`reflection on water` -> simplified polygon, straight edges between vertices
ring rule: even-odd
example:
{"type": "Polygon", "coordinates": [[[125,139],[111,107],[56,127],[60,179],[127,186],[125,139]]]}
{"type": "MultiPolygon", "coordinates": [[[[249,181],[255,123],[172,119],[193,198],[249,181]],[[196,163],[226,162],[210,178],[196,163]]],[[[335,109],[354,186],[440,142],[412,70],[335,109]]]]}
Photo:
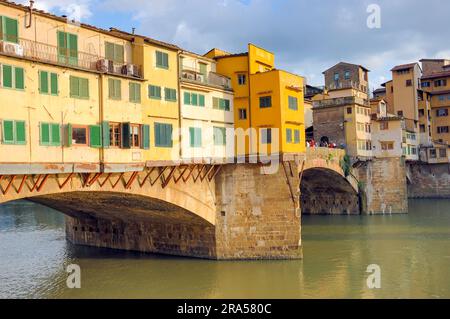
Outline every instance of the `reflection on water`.
{"type": "Polygon", "coordinates": [[[298,261],[219,262],[131,253],[84,247],[76,247],[65,241],[63,215],[50,209],[28,202],[18,202],[0,206],[0,298],[237,298],[450,298],[450,201],[419,200],[410,202],[410,215],[392,216],[343,216],[303,217],[303,239],[305,260],[298,261]],[[82,272],[82,289],[67,290],[65,266],[72,263],[80,264],[82,272]],[[366,289],[366,267],[371,264],[379,264],[382,270],[382,288],[378,290],[366,289]]]}

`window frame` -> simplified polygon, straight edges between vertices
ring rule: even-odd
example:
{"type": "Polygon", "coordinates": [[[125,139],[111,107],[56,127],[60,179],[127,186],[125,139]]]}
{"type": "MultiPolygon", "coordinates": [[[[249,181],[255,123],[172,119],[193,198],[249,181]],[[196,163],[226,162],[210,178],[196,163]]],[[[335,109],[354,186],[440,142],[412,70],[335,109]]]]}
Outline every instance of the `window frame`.
{"type": "Polygon", "coordinates": [[[89,147],[90,143],[89,129],[89,125],[85,125],[71,124],[70,129],[71,127],[71,147],[89,147]],[[86,133],[86,143],[82,144],[78,143],[75,143],[74,140],[73,135],[74,129],[84,129],[86,133]]]}
{"type": "Polygon", "coordinates": [[[155,53],[155,66],[158,68],[162,69],[169,70],[170,66],[169,59],[169,55],[167,52],[159,51],[161,50],[156,50],[155,53]],[[161,61],[158,61],[158,55],[160,55],[161,59],[161,61]],[[167,65],[164,64],[164,62],[167,62],[167,65]],[[167,61],[164,61],[165,60],[167,61]],[[160,62],[162,63],[159,63],[160,62]]]}

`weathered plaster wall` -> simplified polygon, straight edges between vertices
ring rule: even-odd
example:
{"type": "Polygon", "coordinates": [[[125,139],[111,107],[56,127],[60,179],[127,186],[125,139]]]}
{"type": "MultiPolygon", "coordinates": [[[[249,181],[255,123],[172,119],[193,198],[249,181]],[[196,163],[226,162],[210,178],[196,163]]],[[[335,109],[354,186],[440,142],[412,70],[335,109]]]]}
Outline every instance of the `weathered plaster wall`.
{"type": "Polygon", "coordinates": [[[407,165],[408,171],[408,196],[411,198],[450,198],[450,164],[424,164],[416,163],[407,165]]]}

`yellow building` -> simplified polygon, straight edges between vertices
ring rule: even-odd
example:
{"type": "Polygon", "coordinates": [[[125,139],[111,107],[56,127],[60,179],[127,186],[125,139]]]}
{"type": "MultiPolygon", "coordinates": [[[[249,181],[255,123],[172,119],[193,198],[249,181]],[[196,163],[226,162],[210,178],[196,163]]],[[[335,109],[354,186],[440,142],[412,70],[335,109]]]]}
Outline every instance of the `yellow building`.
{"type": "Polygon", "coordinates": [[[234,158],[234,96],[230,78],[217,74],[216,61],[184,50],[180,55],[180,90],[182,98],[181,103],[180,126],[182,139],[181,144],[181,155],[183,159],[195,159],[223,161],[228,158],[234,158]]]}
{"type": "Polygon", "coordinates": [[[237,135],[236,152],[238,156],[259,154],[288,153],[296,153],[305,151],[304,94],[303,90],[304,82],[302,77],[275,68],[274,54],[249,43],[247,53],[233,54],[217,49],[213,49],[204,56],[217,60],[217,72],[230,78],[235,94],[234,100],[235,120],[237,135]]]}
{"type": "Polygon", "coordinates": [[[0,162],[5,163],[59,163],[64,165],[89,163],[94,171],[103,163],[106,170],[113,169],[113,164],[144,163],[144,151],[149,141],[148,130],[142,121],[140,95],[144,80],[141,67],[136,62],[133,45],[127,38],[87,25],[70,22],[63,18],[1,0],[0,5],[1,34],[0,49],[1,79],[0,98],[4,107],[0,110],[2,145],[0,149],[0,162]]]}

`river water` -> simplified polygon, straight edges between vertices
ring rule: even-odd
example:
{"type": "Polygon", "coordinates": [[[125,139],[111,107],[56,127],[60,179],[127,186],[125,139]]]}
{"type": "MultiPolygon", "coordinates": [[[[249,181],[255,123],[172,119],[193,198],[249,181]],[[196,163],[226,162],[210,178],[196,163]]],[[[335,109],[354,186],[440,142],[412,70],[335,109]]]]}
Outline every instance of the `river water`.
{"type": "Polygon", "coordinates": [[[450,298],[450,200],[418,200],[410,202],[410,214],[393,216],[332,216],[303,217],[303,231],[304,261],[292,261],[219,262],[124,252],[85,247],[76,247],[65,241],[64,218],[62,214],[45,207],[25,201],[20,201],[0,206],[0,298],[450,298]],[[70,264],[78,264],[81,268],[81,289],[68,289],[66,267],[70,264]],[[366,282],[368,276],[367,267],[372,264],[380,265],[381,271],[381,289],[368,289],[366,282]]]}

